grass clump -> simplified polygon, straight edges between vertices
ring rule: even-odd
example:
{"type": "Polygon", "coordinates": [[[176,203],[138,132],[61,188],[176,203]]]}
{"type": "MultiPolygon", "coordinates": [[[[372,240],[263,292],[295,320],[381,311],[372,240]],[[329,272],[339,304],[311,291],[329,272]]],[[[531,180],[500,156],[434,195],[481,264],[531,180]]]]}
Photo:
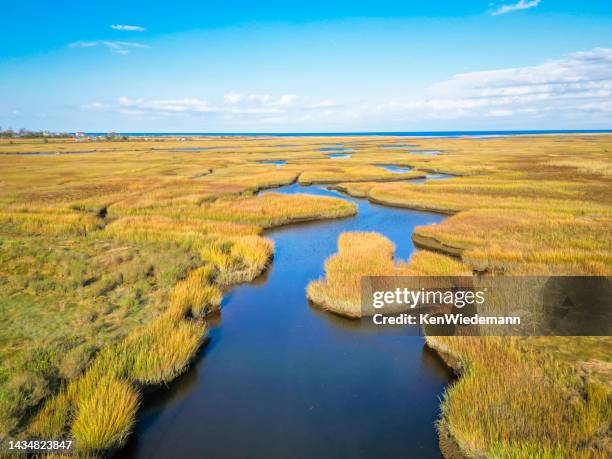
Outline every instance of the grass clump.
{"type": "Polygon", "coordinates": [[[568,457],[599,458],[610,457],[610,444],[606,441],[612,417],[612,392],[606,386],[583,379],[574,368],[553,358],[550,354],[537,352],[525,345],[525,340],[519,338],[479,337],[427,337],[428,344],[450,358],[461,373],[461,377],[446,391],[442,404],[442,418],[440,425],[442,449],[448,452],[455,446],[468,457],[568,457]]]}
{"type": "Polygon", "coordinates": [[[128,372],[128,379],[142,385],[155,385],[169,382],[185,371],[189,363],[200,346],[207,329],[203,324],[188,320],[178,320],[171,316],[164,316],[130,336],[125,342],[125,353],[129,355],[133,361],[128,372]]]}
{"type": "Polygon", "coordinates": [[[67,392],[64,387],[53,397],[49,399],[43,404],[41,409],[35,415],[29,426],[29,433],[36,438],[59,439],[65,437],[69,421],[72,417],[71,402],[67,392]]]}
{"type": "Polygon", "coordinates": [[[341,234],[338,240],[338,252],[327,259],[325,263],[325,277],[312,282],[307,287],[307,296],[314,303],[333,313],[348,317],[361,317],[361,279],[365,276],[390,276],[433,275],[456,275],[465,273],[469,269],[460,262],[441,255],[423,251],[416,251],[408,263],[402,261],[394,262],[394,254],[395,248],[392,242],[380,234],[372,232],[346,232],[341,234]]]}
{"type": "Polygon", "coordinates": [[[394,270],[393,254],[395,249],[394,245],[389,240],[377,233],[369,232],[345,232],[340,235],[338,241],[338,252],[327,259],[325,263],[325,278],[311,282],[307,287],[307,295],[309,300],[326,309],[337,314],[349,317],[361,317],[361,301],[360,296],[362,276],[371,275],[392,275],[394,270]]]}
{"type": "Polygon", "coordinates": [[[126,339],[102,350],[84,375],[71,381],[53,397],[47,400],[29,425],[28,434],[42,438],[73,438],[79,451],[89,451],[102,452],[112,450],[122,446],[131,431],[140,399],[139,389],[148,386],[168,383],[186,370],[189,363],[201,345],[206,332],[206,325],[170,313],[166,313],[130,334],[126,339]]]}
{"type": "Polygon", "coordinates": [[[216,276],[214,269],[209,265],[197,269],[189,273],[186,279],[178,283],[173,290],[171,298],[171,307],[172,313],[180,318],[189,315],[193,317],[202,318],[211,312],[219,310],[222,295],[218,287],[212,284],[216,276]]]}
{"type": "Polygon", "coordinates": [[[202,218],[217,220],[225,220],[262,225],[265,228],[301,221],[320,219],[345,217],[356,214],[356,206],[352,203],[337,198],[300,195],[289,195],[277,193],[267,193],[261,196],[219,199],[209,203],[203,203],[200,209],[202,218]]]}
{"type": "Polygon", "coordinates": [[[123,445],[132,429],[139,404],[140,397],[127,382],[112,378],[103,378],[96,385],[93,392],[80,400],[71,429],[71,433],[79,449],[85,450],[104,451],[112,450],[123,445]]]}

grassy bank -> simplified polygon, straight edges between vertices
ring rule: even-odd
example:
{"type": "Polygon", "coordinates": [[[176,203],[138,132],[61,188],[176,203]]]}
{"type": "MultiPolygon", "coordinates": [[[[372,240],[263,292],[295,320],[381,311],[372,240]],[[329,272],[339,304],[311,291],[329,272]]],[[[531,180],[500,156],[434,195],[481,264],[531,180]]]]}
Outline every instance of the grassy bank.
{"type": "MultiPolygon", "coordinates": [[[[565,140],[556,138],[502,139],[489,143],[470,140],[435,140],[428,144],[445,151],[441,156],[412,161],[412,165],[464,176],[415,186],[407,182],[346,182],[335,187],[341,191],[386,205],[441,212],[451,215],[443,223],[417,228],[413,238],[416,245],[429,250],[417,253],[404,269],[408,274],[418,266],[421,274],[438,274],[440,266],[448,266],[447,274],[461,274],[463,270],[451,264],[450,259],[471,271],[495,274],[554,274],[611,275],[612,263],[609,234],[612,229],[611,161],[609,153],[612,143],[609,135],[565,140]],[[417,254],[439,252],[433,264],[423,266],[417,254]]],[[[556,337],[538,338],[432,337],[426,340],[461,376],[445,393],[439,427],[441,448],[447,457],[608,457],[612,454],[610,436],[612,413],[612,397],[610,352],[612,341],[607,337],[556,337]]],[[[339,245],[339,252],[327,261],[325,278],[312,283],[308,290],[309,297],[330,310],[351,316],[357,315],[359,301],[356,294],[359,276],[379,274],[379,263],[390,273],[397,273],[398,265],[389,261],[389,249],[380,252],[371,270],[356,250],[353,254],[339,245]]]]}
{"type": "Polygon", "coordinates": [[[449,275],[457,273],[469,273],[469,269],[460,262],[429,251],[416,251],[408,261],[394,261],[395,248],[392,242],[380,234],[372,232],[346,232],[341,234],[338,240],[338,252],[327,259],[324,267],[326,276],[310,283],[307,287],[307,296],[310,301],[333,313],[351,318],[361,317],[361,280],[363,276],[388,276],[435,275],[449,275]]]}
{"type": "MultiPolygon", "coordinates": [[[[207,315],[218,311],[224,287],[251,280],[265,270],[273,255],[273,243],[261,235],[264,228],[305,220],[340,217],[354,214],[356,206],[339,199],[294,195],[267,194],[261,197],[252,195],[258,189],[292,183],[297,179],[297,172],[282,172],[250,161],[249,154],[217,153],[204,158],[201,153],[141,150],[142,142],[123,142],[119,145],[102,145],[103,152],[84,155],[1,156],[4,186],[0,192],[0,303],[1,307],[0,358],[0,433],[15,438],[74,438],[81,454],[107,455],[123,445],[133,426],[143,391],[169,382],[185,371],[205,338],[207,315]]],[[[10,148],[70,151],[71,145],[16,142],[10,148]]]]}
{"type": "MultiPolygon", "coordinates": [[[[463,337],[427,337],[427,344],[442,354],[462,376],[446,391],[442,404],[442,416],[439,427],[442,451],[448,456],[458,452],[468,457],[546,457],[604,458],[610,456],[609,431],[612,414],[612,392],[607,381],[598,380],[576,361],[560,358],[557,352],[543,350],[535,338],[463,337]]],[[[560,344],[590,353],[609,351],[609,340],[592,339],[577,346],[578,339],[556,338],[560,344]]]]}
{"type": "Polygon", "coordinates": [[[339,188],[353,196],[366,197],[380,204],[446,213],[452,216],[440,224],[417,228],[415,242],[422,242],[427,248],[445,251],[452,256],[458,256],[475,270],[511,274],[523,273],[556,274],[609,274],[612,263],[608,235],[612,227],[612,196],[609,192],[612,181],[609,170],[612,141],[609,136],[593,136],[586,138],[577,137],[570,143],[554,137],[501,139],[484,142],[465,139],[437,140],[433,143],[445,153],[412,164],[467,176],[415,185],[405,182],[377,183],[340,183],[339,188]]]}
{"type": "MultiPolygon", "coordinates": [[[[461,272],[610,274],[609,234],[612,227],[610,160],[611,136],[562,137],[550,136],[495,139],[420,139],[409,142],[421,150],[441,150],[437,156],[380,148],[405,143],[405,139],[369,137],[267,139],[257,138],[130,139],[124,142],[76,142],[62,139],[0,141],[0,344],[0,434],[18,438],[75,438],[83,453],[108,454],[121,446],[131,431],[144,389],[167,383],[185,370],[205,338],[208,314],[218,310],[224,287],[252,279],[265,269],[273,254],[273,244],[262,236],[263,229],[296,221],[352,215],[356,208],[342,200],[270,193],[257,197],[256,190],[294,183],[329,183],[342,181],[341,190],[389,205],[443,211],[453,215],[441,223],[417,229],[421,244],[440,251],[418,250],[407,263],[393,260],[393,245],[379,234],[363,233],[341,235],[337,253],[326,262],[326,275],[308,286],[308,297],[330,310],[351,317],[359,316],[359,279],[365,274],[452,274],[461,272]],[[354,149],[349,159],[330,159],[320,149],[330,142],[340,142],[354,149]],[[406,179],[421,177],[425,171],[446,172],[459,177],[416,185],[406,179]],[[391,174],[376,164],[393,164],[412,168],[411,173],[391,174]],[[259,163],[266,158],[287,160],[283,167],[259,163]],[[18,154],[60,152],[51,156],[18,154]]],[[[465,452],[512,457],[569,455],[571,449],[596,456],[609,445],[610,340],[549,340],[473,340],[429,342],[462,363],[463,376],[445,395],[442,424],[465,452]],[[576,432],[572,437],[562,425],[555,431],[554,424],[563,420],[576,432]],[[538,414],[548,418],[538,429],[538,414]]]]}

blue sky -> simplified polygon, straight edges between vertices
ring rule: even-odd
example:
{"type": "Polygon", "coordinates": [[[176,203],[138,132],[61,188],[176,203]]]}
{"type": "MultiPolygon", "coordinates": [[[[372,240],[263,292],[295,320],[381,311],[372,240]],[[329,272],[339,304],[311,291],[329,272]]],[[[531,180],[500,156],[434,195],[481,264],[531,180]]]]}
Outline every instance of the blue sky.
{"type": "Polygon", "coordinates": [[[612,2],[603,0],[389,1],[206,1],[18,1],[3,5],[3,25],[0,29],[0,127],[75,131],[226,132],[377,131],[612,128],[612,2]]]}

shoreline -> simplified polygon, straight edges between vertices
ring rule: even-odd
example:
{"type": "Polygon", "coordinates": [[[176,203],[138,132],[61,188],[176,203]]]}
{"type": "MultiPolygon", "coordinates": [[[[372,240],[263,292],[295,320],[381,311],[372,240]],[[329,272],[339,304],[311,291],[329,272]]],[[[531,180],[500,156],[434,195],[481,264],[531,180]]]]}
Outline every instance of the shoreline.
{"type": "MultiPolygon", "coordinates": [[[[436,424],[436,429],[438,433],[440,451],[445,459],[467,459],[469,456],[463,451],[458,442],[451,433],[446,417],[441,413],[438,421],[436,424]]],[[[435,337],[429,336],[425,336],[425,346],[439,358],[455,375],[457,379],[461,378],[464,370],[459,356],[453,354],[450,349],[435,341],[435,337]]]]}

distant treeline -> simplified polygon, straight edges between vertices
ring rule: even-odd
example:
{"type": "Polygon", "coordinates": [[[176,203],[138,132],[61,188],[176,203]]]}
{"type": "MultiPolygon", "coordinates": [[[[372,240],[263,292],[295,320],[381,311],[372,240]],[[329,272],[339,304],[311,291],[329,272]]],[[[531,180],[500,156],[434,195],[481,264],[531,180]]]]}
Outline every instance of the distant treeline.
{"type": "Polygon", "coordinates": [[[3,130],[0,126],[0,138],[36,138],[57,137],[72,137],[72,134],[63,132],[59,133],[46,131],[32,131],[22,128],[15,132],[12,128],[5,129],[3,130]]]}

